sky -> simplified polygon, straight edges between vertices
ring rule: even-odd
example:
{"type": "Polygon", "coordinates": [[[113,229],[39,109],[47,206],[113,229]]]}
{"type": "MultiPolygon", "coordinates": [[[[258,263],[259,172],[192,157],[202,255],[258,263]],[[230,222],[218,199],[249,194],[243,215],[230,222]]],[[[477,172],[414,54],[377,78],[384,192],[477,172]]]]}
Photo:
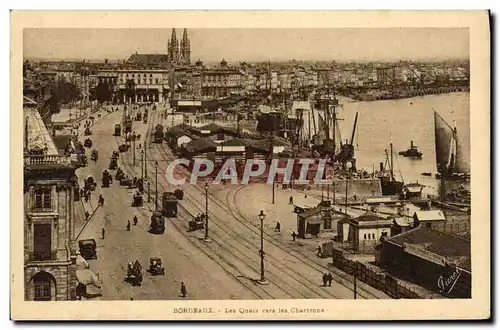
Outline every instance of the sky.
{"type": "MultiPolygon", "coordinates": [[[[425,60],[467,59],[469,55],[469,31],[465,28],[359,28],[355,29],[187,29],[191,40],[192,63],[199,58],[205,62],[218,62],[224,58],[228,62],[269,60],[273,61],[300,60],[336,61],[425,60]]],[[[94,29],[44,28],[44,29],[24,29],[24,58],[33,59],[76,60],[82,59],[93,60],[108,60],[127,59],[133,52],[145,53],[166,54],[168,42],[172,29],[94,29]]],[[[182,38],[183,29],[179,27],[176,31],[178,41],[182,38]]]]}

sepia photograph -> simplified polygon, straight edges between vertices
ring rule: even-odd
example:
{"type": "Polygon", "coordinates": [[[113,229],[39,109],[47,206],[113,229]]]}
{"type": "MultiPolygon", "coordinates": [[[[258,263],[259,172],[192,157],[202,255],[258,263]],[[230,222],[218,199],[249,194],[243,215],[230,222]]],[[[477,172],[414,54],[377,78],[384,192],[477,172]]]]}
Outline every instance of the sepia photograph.
{"type": "MultiPolygon", "coordinates": [[[[489,317],[489,49],[488,16],[486,12],[433,12],[414,14],[415,24],[408,24],[412,12],[394,13],[385,22],[378,13],[324,13],[331,18],[289,26],[286,12],[279,12],[274,26],[238,26],[238,12],[177,13],[173,12],[139,13],[108,12],[106,17],[87,12],[35,12],[12,15],[12,114],[12,166],[18,169],[12,216],[12,303],[29,306],[20,315],[20,319],[107,319],[345,319],[339,308],[349,312],[350,319],[395,319],[388,309],[421,304],[422,314],[399,315],[416,319],[444,317],[446,306],[461,305],[449,312],[457,318],[489,317]],[[112,24],[125,16],[150,17],[139,26],[112,24]],[[45,27],[35,18],[45,16],[62,20],[45,27]],[[372,313],[356,314],[356,306],[372,306],[372,313]],[[363,26],[363,15],[370,15],[374,27],[363,26]],[[55,315],[55,307],[68,308],[67,316],[55,315]],[[165,28],[153,23],[172,17],[165,28]],[[354,26],[348,15],[360,15],[354,26]],[[332,17],[340,18],[333,27],[328,25],[332,17]]],[[[243,22],[252,23],[251,13],[239,13],[243,22]]],[[[264,19],[273,13],[255,12],[264,19]]]]}

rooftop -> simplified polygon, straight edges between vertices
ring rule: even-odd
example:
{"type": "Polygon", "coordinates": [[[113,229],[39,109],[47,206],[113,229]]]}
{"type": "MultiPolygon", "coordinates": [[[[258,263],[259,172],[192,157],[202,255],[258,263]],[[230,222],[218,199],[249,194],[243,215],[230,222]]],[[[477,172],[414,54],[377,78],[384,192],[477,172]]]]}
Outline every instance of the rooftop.
{"type": "Polygon", "coordinates": [[[209,151],[216,151],[216,144],[212,141],[208,139],[204,138],[200,138],[191,141],[184,146],[185,150],[191,153],[195,153],[209,151]]]}
{"type": "Polygon", "coordinates": [[[403,233],[392,237],[387,241],[395,245],[403,247],[404,244],[410,244],[437,255],[444,257],[449,261],[456,262],[458,266],[470,272],[471,270],[471,265],[470,260],[471,252],[470,239],[449,233],[433,230],[425,226],[421,226],[403,233]]]}
{"type": "Polygon", "coordinates": [[[37,109],[29,108],[24,108],[24,113],[25,133],[24,146],[27,150],[32,150],[36,149],[43,150],[45,155],[58,155],[58,151],[37,109]]]}
{"type": "Polygon", "coordinates": [[[442,220],[446,220],[446,218],[444,214],[441,210],[430,210],[428,211],[415,211],[414,215],[418,218],[419,221],[423,221],[442,220]]]}

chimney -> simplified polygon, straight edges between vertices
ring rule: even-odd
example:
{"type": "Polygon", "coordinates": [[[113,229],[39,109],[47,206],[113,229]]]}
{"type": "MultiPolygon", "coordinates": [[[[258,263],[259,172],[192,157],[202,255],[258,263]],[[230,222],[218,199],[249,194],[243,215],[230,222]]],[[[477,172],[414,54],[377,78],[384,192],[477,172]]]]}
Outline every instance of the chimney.
{"type": "Polygon", "coordinates": [[[380,171],[384,171],[382,170],[384,169],[383,162],[380,162],[379,164],[380,168],[380,171]]]}

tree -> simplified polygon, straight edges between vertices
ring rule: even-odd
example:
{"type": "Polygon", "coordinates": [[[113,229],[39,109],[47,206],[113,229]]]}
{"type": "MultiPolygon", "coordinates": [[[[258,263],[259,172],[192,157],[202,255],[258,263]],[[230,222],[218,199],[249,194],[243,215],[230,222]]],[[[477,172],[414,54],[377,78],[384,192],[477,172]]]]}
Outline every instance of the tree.
{"type": "Polygon", "coordinates": [[[109,102],[111,100],[112,92],[112,86],[106,82],[100,82],[96,87],[96,99],[101,103],[105,102],[109,102]]]}

